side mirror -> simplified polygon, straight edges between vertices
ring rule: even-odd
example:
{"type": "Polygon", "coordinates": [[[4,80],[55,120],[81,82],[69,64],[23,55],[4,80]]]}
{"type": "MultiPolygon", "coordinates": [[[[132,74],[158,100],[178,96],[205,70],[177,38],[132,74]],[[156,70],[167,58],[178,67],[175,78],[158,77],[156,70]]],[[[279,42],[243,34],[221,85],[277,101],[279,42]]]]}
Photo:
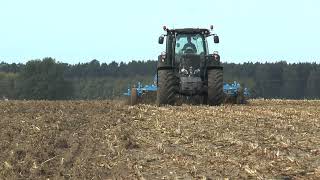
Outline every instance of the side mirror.
{"type": "Polygon", "coordinates": [[[214,36],[214,43],[219,43],[219,36],[215,35],[214,36]]]}
{"type": "Polygon", "coordinates": [[[164,37],[162,36],[160,36],[158,42],[159,44],[163,44],[164,40],[164,37]]]}

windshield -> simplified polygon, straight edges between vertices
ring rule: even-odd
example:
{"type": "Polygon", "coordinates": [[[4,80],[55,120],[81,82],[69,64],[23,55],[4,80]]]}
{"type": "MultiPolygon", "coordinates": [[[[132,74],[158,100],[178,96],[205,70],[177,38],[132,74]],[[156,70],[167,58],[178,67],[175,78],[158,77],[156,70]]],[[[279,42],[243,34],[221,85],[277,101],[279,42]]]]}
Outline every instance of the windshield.
{"type": "Polygon", "coordinates": [[[178,34],[176,37],[176,42],[175,53],[180,55],[181,54],[195,54],[200,55],[205,54],[204,49],[204,39],[203,35],[199,34],[178,34]]]}

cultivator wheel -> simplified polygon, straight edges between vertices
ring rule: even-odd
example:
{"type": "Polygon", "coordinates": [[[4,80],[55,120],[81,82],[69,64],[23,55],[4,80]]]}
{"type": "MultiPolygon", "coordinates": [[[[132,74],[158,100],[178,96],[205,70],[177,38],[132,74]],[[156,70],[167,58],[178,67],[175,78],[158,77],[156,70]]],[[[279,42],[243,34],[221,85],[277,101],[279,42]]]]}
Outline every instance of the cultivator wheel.
{"type": "Polygon", "coordinates": [[[236,98],[236,104],[247,104],[247,100],[244,94],[244,89],[242,88],[240,88],[238,92],[238,94],[236,98]]]}
{"type": "Polygon", "coordinates": [[[136,105],[138,102],[138,98],[137,89],[136,88],[132,88],[131,91],[130,101],[130,105],[136,105]]]}

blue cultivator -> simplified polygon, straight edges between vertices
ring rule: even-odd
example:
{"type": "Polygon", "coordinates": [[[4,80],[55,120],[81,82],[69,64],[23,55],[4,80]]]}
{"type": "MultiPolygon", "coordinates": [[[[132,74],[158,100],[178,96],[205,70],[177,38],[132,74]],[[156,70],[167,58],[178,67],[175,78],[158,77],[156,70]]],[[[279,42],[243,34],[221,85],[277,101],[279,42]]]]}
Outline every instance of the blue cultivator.
{"type": "Polygon", "coordinates": [[[151,85],[142,85],[142,83],[138,82],[138,83],[137,87],[132,88],[128,88],[128,91],[125,93],[123,94],[126,96],[131,96],[132,91],[136,91],[135,92],[137,95],[137,97],[141,97],[145,94],[149,92],[156,92],[157,90],[157,86],[153,84],[151,85]]]}
{"type": "Polygon", "coordinates": [[[243,104],[247,103],[248,97],[249,99],[250,94],[247,88],[243,88],[238,82],[234,81],[234,82],[230,84],[224,82],[223,89],[225,96],[225,103],[226,103],[243,104]]]}
{"type": "Polygon", "coordinates": [[[125,93],[124,94],[124,95],[129,97],[129,104],[134,105],[143,101],[144,102],[153,102],[155,101],[157,88],[156,84],[146,85],[142,85],[142,83],[138,82],[137,85],[132,88],[128,88],[127,92],[125,93]],[[143,100],[142,98],[143,96],[143,100]]]}
{"type": "MultiPolygon", "coordinates": [[[[141,102],[155,102],[157,89],[156,80],[157,79],[155,79],[154,83],[150,85],[144,85],[138,81],[137,85],[132,88],[128,88],[124,95],[127,96],[131,105],[134,105],[141,102]]],[[[249,99],[250,94],[247,88],[243,88],[238,82],[234,81],[234,82],[230,84],[224,82],[223,89],[225,95],[224,102],[226,103],[239,104],[243,104],[247,103],[248,97],[249,99]]]]}

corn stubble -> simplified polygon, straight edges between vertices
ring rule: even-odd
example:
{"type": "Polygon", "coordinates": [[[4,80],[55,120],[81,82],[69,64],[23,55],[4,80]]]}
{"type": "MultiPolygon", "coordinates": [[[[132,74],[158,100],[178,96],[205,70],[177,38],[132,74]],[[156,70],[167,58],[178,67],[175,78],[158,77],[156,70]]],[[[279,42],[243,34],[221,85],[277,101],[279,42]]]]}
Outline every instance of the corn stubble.
{"type": "Polygon", "coordinates": [[[157,107],[153,105],[146,105],[128,106],[119,101],[16,101],[0,102],[0,164],[0,179],[93,179],[224,179],[245,178],[264,179],[268,178],[285,179],[291,178],[312,179],[320,179],[320,124],[319,119],[320,101],[266,100],[253,100],[247,105],[228,105],[216,107],[183,105],[177,106],[157,107]]]}

